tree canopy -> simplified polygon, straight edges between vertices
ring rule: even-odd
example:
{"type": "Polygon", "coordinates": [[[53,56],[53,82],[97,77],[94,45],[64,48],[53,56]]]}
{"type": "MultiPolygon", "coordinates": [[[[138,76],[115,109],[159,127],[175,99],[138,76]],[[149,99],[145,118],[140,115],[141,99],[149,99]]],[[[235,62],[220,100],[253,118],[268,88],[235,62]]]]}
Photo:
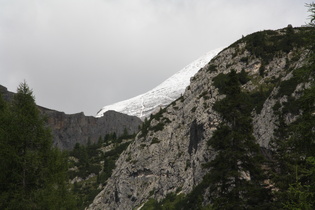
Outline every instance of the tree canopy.
{"type": "Polygon", "coordinates": [[[306,4],[306,6],[308,7],[308,11],[312,14],[309,15],[310,19],[309,25],[311,26],[315,26],[315,3],[313,2],[309,4],[306,4]]]}
{"type": "Polygon", "coordinates": [[[19,86],[12,102],[9,104],[0,97],[0,169],[1,173],[0,178],[0,209],[72,209],[74,206],[74,200],[69,191],[67,183],[67,164],[65,155],[57,149],[52,147],[52,137],[50,131],[45,124],[45,119],[41,114],[36,105],[32,90],[28,86],[24,81],[19,86]]]}

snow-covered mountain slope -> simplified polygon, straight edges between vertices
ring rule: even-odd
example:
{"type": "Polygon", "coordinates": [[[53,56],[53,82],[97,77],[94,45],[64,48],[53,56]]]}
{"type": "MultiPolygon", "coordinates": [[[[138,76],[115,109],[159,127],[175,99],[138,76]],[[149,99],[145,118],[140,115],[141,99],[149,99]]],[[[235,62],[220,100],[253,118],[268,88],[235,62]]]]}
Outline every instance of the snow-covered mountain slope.
{"type": "Polygon", "coordinates": [[[137,117],[143,119],[147,117],[159,107],[165,107],[173,101],[180,97],[183,92],[184,94],[185,88],[190,84],[190,78],[193,76],[203,67],[216,55],[224,48],[220,48],[211,51],[207,53],[201,57],[185,67],[181,70],[175,74],[153,89],[145,93],[129,99],[109,105],[105,106],[97,113],[96,117],[101,117],[106,111],[111,110],[137,117]]]}

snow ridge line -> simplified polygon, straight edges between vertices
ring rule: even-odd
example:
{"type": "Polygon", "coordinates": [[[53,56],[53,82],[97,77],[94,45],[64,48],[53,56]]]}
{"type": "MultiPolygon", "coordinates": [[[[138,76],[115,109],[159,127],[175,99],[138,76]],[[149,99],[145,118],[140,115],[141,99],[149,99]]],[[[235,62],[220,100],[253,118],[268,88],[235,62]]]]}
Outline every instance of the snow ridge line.
{"type": "Polygon", "coordinates": [[[219,48],[214,50],[210,51],[203,56],[186,66],[175,74],[167,79],[162,83],[151,90],[145,93],[129,99],[115,103],[111,105],[104,106],[96,115],[96,117],[102,117],[105,112],[111,110],[127,114],[132,116],[136,116],[142,119],[149,116],[157,107],[164,107],[182,95],[190,82],[190,78],[193,76],[202,68],[216,55],[224,48],[219,48]]]}

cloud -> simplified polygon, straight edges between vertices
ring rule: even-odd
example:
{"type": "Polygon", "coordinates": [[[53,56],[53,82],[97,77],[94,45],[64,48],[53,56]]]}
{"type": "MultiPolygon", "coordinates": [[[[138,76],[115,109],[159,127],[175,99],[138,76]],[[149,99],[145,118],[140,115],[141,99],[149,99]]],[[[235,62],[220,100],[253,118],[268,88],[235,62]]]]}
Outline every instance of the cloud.
{"type": "Polygon", "coordinates": [[[34,0],[30,1],[18,0],[0,1],[0,84],[7,86],[11,90],[15,90],[19,83],[25,79],[33,89],[38,103],[44,106],[69,113],[73,113],[83,111],[87,114],[94,115],[102,106],[138,95],[151,89],[182,68],[208,51],[223,46],[227,46],[231,44],[242,36],[259,30],[283,28],[288,25],[299,26],[307,21],[307,9],[300,0],[272,0],[260,1],[238,0],[234,1],[220,0],[109,0],[34,0]]]}

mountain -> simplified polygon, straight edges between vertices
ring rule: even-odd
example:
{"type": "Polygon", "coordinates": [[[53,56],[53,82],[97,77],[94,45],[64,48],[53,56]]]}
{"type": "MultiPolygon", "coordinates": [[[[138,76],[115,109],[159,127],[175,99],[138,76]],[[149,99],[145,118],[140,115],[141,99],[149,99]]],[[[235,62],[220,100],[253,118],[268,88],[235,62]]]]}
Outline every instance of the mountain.
{"type": "MultiPolygon", "coordinates": [[[[115,133],[118,137],[122,135],[126,132],[131,134],[138,132],[138,127],[143,123],[140,119],[134,116],[128,116],[128,115],[112,111],[105,112],[103,116],[98,118],[91,116],[86,116],[82,113],[72,114],[67,114],[54,110],[49,109],[44,107],[38,106],[40,110],[47,118],[47,124],[51,129],[53,137],[53,145],[63,150],[72,150],[77,143],[85,146],[88,142],[93,143],[97,143],[100,137],[103,138],[107,134],[111,134],[115,133]]],[[[14,96],[14,93],[10,92],[5,87],[0,85],[0,92],[4,99],[8,101],[12,100],[14,96]]]]}
{"type": "Polygon", "coordinates": [[[63,150],[72,150],[77,143],[82,145],[86,145],[89,143],[97,143],[100,139],[103,140],[106,135],[115,133],[119,137],[126,133],[131,134],[137,133],[139,126],[143,123],[140,119],[134,116],[129,116],[125,114],[114,111],[109,111],[105,112],[103,116],[99,118],[96,118],[92,116],[85,116],[84,113],[70,114],[65,114],[65,113],[41,107],[39,108],[46,117],[47,115],[47,122],[52,131],[53,137],[53,142],[55,146],[63,150]]]}
{"type": "Polygon", "coordinates": [[[4,100],[7,101],[11,101],[13,99],[14,95],[15,94],[7,90],[7,88],[1,85],[0,86],[0,93],[4,100]]]}
{"type": "Polygon", "coordinates": [[[131,116],[136,116],[142,119],[146,118],[152,113],[160,108],[163,108],[176,99],[181,96],[184,92],[186,87],[189,85],[190,79],[195,73],[203,67],[222,49],[222,48],[210,51],[198,59],[191,63],[159,85],[153,89],[143,94],[137,96],[130,99],[115,103],[111,105],[105,106],[97,113],[96,117],[101,117],[106,111],[110,110],[114,110],[121,113],[127,114],[131,116]]]}
{"type": "MultiPolygon", "coordinates": [[[[214,184],[209,177],[221,178],[216,167],[224,167],[225,160],[233,160],[233,157],[224,156],[231,153],[231,148],[241,151],[234,157],[254,157],[257,152],[248,154],[246,148],[232,148],[237,139],[232,139],[234,143],[230,145],[224,145],[229,137],[238,134],[237,138],[248,138],[252,143],[252,148],[258,148],[274,165],[262,165],[261,169],[273,171],[273,176],[269,178],[279,177],[272,182],[267,178],[263,190],[272,190],[295,196],[296,192],[303,193],[312,188],[302,188],[312,182],[309,175],[295,165],[289,173],[284,170],[293,164],[306,164],[305,170],[310,170],[311,164],[304,161],[314,155],[315,105],[315,90],[314,45],[314,28],[294,28],[289,27],[274,31],[268,30],[251,34],[241,39],[222,51],[194,75],[183,95],[145,121],[135,139],[120,156],[110,178],[105,182],[102,190],[87,209],[148,209],[210,209],[216,197],[220,198],[220,194],[210,194],[214,189],[221,188],[228,192],[237,186],[227,184],[236,180],[245,183],[251,183],[259,177],[241,168],[228,179],[228,183],[214,184]],[[289,157],[302,159],[286,163],[281,161],[289,157]],[[297,182],[303,187],[291,189],[297,179],[304,182],[297,182]],[[220,154],[223,162],[213,162],[220,154]],[[237,101],[231,95],[242,98],[237,101]],[[229,150],[217,150],[224,146],[229,150]],[[177,202],[176,208],[170,204],[177,202]],[[228,130],[236,126],[237,130],[228,130]],[[281,181],[287,184],[281,183],[275,187],[281,181]],[[165,204],[163,208],[158,206],[165,204]],[[239,119],[233,121],[228,119],[239,119]]],[[[271,209],[257,204],[260,197],[253,192],[232,197],[231,199],[243,199],[249,206],[239,209],[271,209]],[[254,196],[252,203],[246,199],[254,196]]],[[[278,209],[292,197],[285,197],[285,201],[279,197],[274,197],[262,205],[274,202],[274,208],[278,209]]],[[[235,162],[240,165],[248,159],[246,158],[235,162]]],[[[146,112],[144,108],[138,115],[145,116],[146,112]]],[[[221,176],[228,176],[231,167],[221,176]]],[[[307,197],[306,201],[313,202],[313,197],[307,197]]],[[[230,203],[230,208],[217,208],[220,209],[232,209],[234,203],[230,203]]],[[[240,185],[244,191],[249,185],[240,185]]]]}

